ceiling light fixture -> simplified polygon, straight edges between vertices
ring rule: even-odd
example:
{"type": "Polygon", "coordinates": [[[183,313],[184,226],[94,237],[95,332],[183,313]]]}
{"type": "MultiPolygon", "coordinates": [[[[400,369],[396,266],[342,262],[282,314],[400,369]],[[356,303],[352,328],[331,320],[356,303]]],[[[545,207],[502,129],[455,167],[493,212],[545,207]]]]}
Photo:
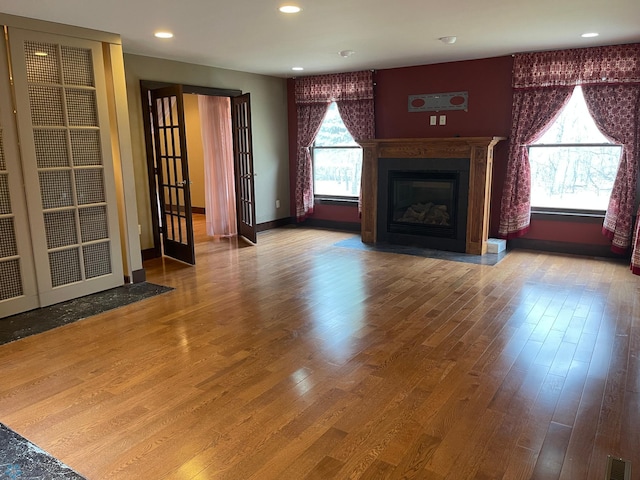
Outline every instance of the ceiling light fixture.
{"type": "Polygon", "coordinates": [[[281,13],[284,13],[291,14],[295,13],[299,13],[301,10],[301,8],[297,6],[293,5],[284,5],[278,8],[281,13]]]}
{"type": "Polygon", "coordinates": [[[48,53],[43,51],[38,51],[34,52],[34,54],[35,56],[44,57],[48,56],[48,53]]]}
{"type": "Polygon", "coordinates": [[[158,38],[166,39],[173,38],[173,33],[166,31],[159,31],[155,33],[154,32],[154,36],[158,38]]]}
{"type": "Polygon", "coordinates": [[[443,43],[449,45],[456,43],[457,39],[457,37],[455,36],[443,36],[445,37],[440,37],[439,40],[443,43]]]}
{"type": "Polygon", "coordinates": [[[305,69],[302,67],[292,67],[292,70],[295,71],[302,71],[305,69]]]}
{"type": "Polygon", "coordinates": [[[344,58],[347,58],[352,56],[352,55],[356,53],[352,50],[343,50],[337,53],[339,55],[344,58]]]}
{"type": "Polygon", "coordinates": [[[599,33],[595,32],[591,32],[587,33],[584,33],[580,36],[583,38],[591,38],[599,36],[599,33]]]}

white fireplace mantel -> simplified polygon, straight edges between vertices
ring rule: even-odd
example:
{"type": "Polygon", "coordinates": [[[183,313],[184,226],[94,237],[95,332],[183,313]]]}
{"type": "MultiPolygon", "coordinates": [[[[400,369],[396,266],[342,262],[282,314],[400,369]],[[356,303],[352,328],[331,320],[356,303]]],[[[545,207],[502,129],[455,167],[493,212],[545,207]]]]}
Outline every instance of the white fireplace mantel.
{"type": "Polygon", "coordinates": [[[416,159],[431,158],[445,159],[450,158],[470,158],[470,168],[466,244],[466,253],[475,254],[484,254],[487,250],[493,159],[493,147],[505,137],[454,137],[448,138],[396,139],[380,139],[364,140],[358,143],[363,147],[361,236],[364,243],[376,243],[378,188],[378,162],[380,158],[416,159]]]}

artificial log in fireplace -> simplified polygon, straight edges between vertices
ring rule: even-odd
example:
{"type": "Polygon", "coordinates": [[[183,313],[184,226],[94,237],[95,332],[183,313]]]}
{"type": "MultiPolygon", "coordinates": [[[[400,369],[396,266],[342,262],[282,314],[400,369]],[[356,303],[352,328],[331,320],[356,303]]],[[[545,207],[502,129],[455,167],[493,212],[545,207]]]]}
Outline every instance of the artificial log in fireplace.
{"type": "Polygon", "coordinates": [[[494,145],[505,138],[499,137],[457,137],[453,138],[365,140],[359,143],[363,147],[362,190],[362,215],[361,234],[363,243],[389,243],[412,244],[432,248],[478,254],[486,254],[487,246],[493,153],[494,145]]]}

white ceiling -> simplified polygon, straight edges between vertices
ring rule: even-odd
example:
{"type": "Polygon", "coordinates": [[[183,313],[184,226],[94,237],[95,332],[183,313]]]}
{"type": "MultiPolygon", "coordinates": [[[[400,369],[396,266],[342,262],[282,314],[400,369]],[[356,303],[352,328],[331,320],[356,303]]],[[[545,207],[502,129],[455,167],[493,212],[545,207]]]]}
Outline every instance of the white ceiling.
{"type": "Polygon", "coordinates": [[[291,1],[304,9],[297,15],[282,15],[277,9],[286,0],[110,0],[101,2],[88,0],[0,0],[0,12],[90,28],[120,34],[125,52],[249,72],[286,77],[300,75],[398,67],[500,56],[518,52],[640,42],[640,0],[305,0],[291,1]],[[157,40],[152,33],[159,29],[170,29],[176,36],[169,40],[157,40]],[[457,35],[457,43],[445,46],[438,37],[457,35]],[[580,34],[593,31],[600,32],[599,38],[583,39],[580,34]],[[342,58],[337,52],[348,49],[357,52],[349,58],[342,58]],[[292,66],[301,66],[306,69],[301,73],[291,72],[292,66]]]}

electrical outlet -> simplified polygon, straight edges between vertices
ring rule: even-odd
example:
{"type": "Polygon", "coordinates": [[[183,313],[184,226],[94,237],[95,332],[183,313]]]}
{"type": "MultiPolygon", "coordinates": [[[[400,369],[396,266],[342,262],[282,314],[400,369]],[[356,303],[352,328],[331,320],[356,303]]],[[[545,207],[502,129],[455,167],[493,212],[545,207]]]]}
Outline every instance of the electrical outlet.
{"type": "Polygon", "coordinates": [[[430,117],[430,124],[431,126],[435,126],[437,124],[436,121],[436,117],[437,116],[433,115],[431,116],[430,117]]]}
{"type": "Polygon", "coordinates": [[[446,115],[440,115],[439,120],[439,125],[446,125],[446,115]]]}
{"type": "Polygon", "coordinates": [[[280,200],[276,200],[275,203],[276,208],[280,208],[280,200]]]}

